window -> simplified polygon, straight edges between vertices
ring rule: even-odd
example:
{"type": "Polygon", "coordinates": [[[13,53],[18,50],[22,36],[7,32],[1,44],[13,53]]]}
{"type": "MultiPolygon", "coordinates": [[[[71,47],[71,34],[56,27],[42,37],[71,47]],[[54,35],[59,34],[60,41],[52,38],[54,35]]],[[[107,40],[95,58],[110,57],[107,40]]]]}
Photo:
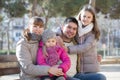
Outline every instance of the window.
{"type": "Polygon", "coordinates": [[[20,31],[19,33],[18,31],[16,34],[16,37],[20,37],[21,35],[20,31]]]}

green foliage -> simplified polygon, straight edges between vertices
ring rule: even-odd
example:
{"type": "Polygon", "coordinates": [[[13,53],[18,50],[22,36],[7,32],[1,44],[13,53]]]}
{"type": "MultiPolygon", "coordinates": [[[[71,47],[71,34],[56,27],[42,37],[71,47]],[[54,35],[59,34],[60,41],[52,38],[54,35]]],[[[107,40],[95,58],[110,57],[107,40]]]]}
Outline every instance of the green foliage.
{"type": "Polygon", "coordinates": [[[119,18],[120,20],[120,1],[116,1],[113,5],[113,6],[110,10],[109,12],[111,17],[117,19],[119,18]]]}
{"type": "MultiPolygon", "coordinates": [[[[89,3],[89,0],[73,0],[75,1],[71,0],[61,0],[63,1],[59,0],[38,0],[39,4],[46,10],[48,11],[48,16],[50,17],[55,16],[53,17],[58,16],[64,16],[68,17],[69,16],[73,16],[77,14],[80,10],[82,6],[89,3]]],[[[103,12],[101,13],[106,14],[110,13],[111,17],[114,18],[119,18],[119,14],[117,13],[120,13],[119,10],[120,12],[120,5],[118,1],[119,0],[96,0],[96,8],[97,10],[103,12]],[[115,8],[115,10],[112,9],[115,8]],[[111,11],[113,12],[110,12],[111,11]]]]}
{"type": "Polygon", "coordinates": [[[96,0],[96,6],[97,10],[101,11],[103,14],[108,14],[109,13],[111,18],[115,18],[116,19],[120,18],[120,13],[119,15],[120,11],[120,1],[118,0],[96,0]]]}
{"type": "Polygon", "coordinates": [[[22,4],[21,0],[16,0],[16,2],[14,3],[9,3],[6,5],[5,6],[5,7],[7,11],[10,15],[12,17],[21,17],[22,16],[27,12],[25,8],[23,2],[22,4]]]}
{"type": "MultiPolygon", "coordinates": [[[[63,16],[73,16],[77,14],[75,13],[78,13],[80,9],[83,5],[84,4],[86,4],[86,0],[82,1],[84,0],[77,0],[71,1],[73,0],[67,0],[63,5],[62,9],[60,12],[58,8],[59,13],[62,12],[63,12],[62,15],[63,16]]],[[[61,9],[61,6],[60,7],[61,9]]]]}
{"type": "Polygon", "coordinates": [[[72,16],[77,14],[82,6],[85,4],[86,4],[86,0],[82,1],[84,0],[73,0],[75,1],[66,0],[68,1],[64,4],[62,12],[63,12],[62,15],[65,16],[72,16]]]}
{"type": "Polygon", "coordinates": [[[4,4],[4,0],[0,0],[0,9],[3,8],[4,4]]]}
{"type": "MultiPolygon", "coordinates": [[[[76,15],[79,11],[82,6],[90,2],[88,1],[90,0],[73,0],[75,1],[71,0],[29,0],[31,4],[32,3],[33,5],[34,1],[37,1],[37,5],[38,4],[42,7],[43,11],[43,14],[39,16],[55,17],[58,16],[66,16],[64,17],[72,16],[76,15]],[[47,11],[48,13],[46,14],[45,12],[47,11]]],[[[103,12],[101,13],[107,14],[109,13],[111,18],[120,18],[120,1],[118,0],[96,0],[96,8],[97,10],[103,12]]],[[[26,0],[14,0],[17,2],[13,3],[9,3],[7,6],[5,2],[7,1],[9,2],[13,0],[0,0],[0,9],[4,7],[10,15],[12,17],[18,17],[16,16],[20,17],[25,13],[27,12],[24,6],[24,3],[22,3],[26,0]]]]}
{"type": "MultiPolygon", "coordinates": [[[[7,54],[7,50],[0,50],[0,55],[6,55],[7,54]]],[[[11,50],[10,53],[11,54],[15,55],[16,51],[15,53],[15,50],[11,50]]]]}
{"type": "Polygon", "coordinates": [[[72,16],[76,14],[76,12],[77,14],[79,10],[82,5],[87,4],[85,3],[89,0],[83,0],[85,1],[81,0],[73,0],[75,1],[71,0],[46,0],[39,2],[43,4],[39,4],[46,10],[48,10],[48,15],[49,17],[56,16],[72,16]]]}
{"type": "MultiPolygon", "coordinates": [[[[101,12],[105,14],[109,11],[110,5],[109,6],[110,3],[109,2],[111,1],[107,0],[96,0],[96,8],[98,8],[101,12]]],[[[113,1],[115,0],[110,0],[113,1]]]]}
{"type": "Polygon", "coordinates": [[[3,18],[0,14],[0,23],[3,19],[3,18]]]}

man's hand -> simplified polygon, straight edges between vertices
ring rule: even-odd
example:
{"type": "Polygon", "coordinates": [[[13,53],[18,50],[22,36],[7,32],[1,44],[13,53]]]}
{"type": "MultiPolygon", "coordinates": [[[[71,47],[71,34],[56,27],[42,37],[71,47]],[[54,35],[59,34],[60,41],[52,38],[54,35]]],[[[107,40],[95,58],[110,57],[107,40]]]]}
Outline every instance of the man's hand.
{"type": "Polygon", "coordinates": [[[64,44],[62,38],[59,36],[56,37],[57,43],[58,45],[63,46],[64,46],[64,44]]]}

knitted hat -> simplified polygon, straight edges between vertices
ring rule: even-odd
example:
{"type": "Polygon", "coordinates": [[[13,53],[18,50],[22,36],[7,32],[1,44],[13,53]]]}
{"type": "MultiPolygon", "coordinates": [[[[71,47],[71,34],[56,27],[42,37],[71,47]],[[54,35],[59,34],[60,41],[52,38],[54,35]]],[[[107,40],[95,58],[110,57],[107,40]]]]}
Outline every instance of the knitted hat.
{"type": "Polygon", "coordinates": [[[47,29],[43,32],[42,36],[42,40],[44,44],[48,39],[52,38],[56,38],[56,33],[49,29],[47,29]]]}

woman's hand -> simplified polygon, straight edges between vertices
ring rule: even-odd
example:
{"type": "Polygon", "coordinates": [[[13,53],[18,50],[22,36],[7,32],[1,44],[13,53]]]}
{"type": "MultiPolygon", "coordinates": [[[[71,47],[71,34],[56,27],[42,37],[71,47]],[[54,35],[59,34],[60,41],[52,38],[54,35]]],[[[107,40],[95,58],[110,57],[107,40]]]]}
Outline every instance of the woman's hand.
{"type": "Polygon", "coordinates": [[[58,68],[59,66],[60,65],[55,65],[52,67],[54,67],[58,68]]]}
{"type": "Polygon", "coordinates": [[[49,73],[53,75],[58,76],[64,75],[64,72],[63,74],[62,69],[55,67],[51,67],[48,72],[49,73]]]}

